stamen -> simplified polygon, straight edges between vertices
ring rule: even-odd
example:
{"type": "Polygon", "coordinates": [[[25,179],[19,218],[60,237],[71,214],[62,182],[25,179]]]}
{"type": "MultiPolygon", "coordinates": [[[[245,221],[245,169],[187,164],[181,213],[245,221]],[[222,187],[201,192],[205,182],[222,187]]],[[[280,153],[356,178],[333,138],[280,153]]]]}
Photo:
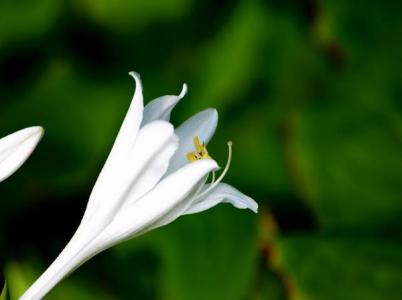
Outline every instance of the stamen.
{"type": "Polygon", "coordinates": [[[211,159],[206,148],[206,146],[204,142],[202,143],[201,144],[198,136],[195,136],[193,140],[195,150],[196,151],[187,153],[186,157],[190,162],[203,159],[211,159]]]}
{"type": "Polygon", "coordinates": [[[212,178],[211,183],[212,185],[215,181],[215,171],[212,171],[212,178]]]}
{"type": "Polygon", "coordinates": [[[194,197],[198,197],[197,196],[201,191],[203,187],[207,181],[209,177],[209,174],[207,174],[206,179],[205,177],[202,183],[200,183],[200,184],[195,193],[194,192],[194,197]]]}
{"type": "Polygon", "coordinates": [[[218,185],[222,180],[225,176],[230,167],[232,155],[232,142],[230,141],[227,143],[228,147],[228,157],[227,162],[224,169],[220,175],[215,182],[215,172],[213,172],[213,180],[208,188],[201,193],[197,195],[195,193],[193,202],[194,201],[197,199],[202,197],[208,193],[218,185]]]}

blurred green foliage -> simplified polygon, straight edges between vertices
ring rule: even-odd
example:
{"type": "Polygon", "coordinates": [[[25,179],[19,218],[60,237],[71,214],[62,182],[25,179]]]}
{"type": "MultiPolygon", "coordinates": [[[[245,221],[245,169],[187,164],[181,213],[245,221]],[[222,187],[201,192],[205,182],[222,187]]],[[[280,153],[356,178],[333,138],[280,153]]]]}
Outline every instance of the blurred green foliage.
{"type": "Polygon", "coordinates": [[[125,74],[133,69],[142,75],[146,100],[165,94],[177,94],[183,82],[189,83],[189,93],[173,112],[173,122],[178,124],[194,113],[209,106],[216,107],[220,114],[220,124],[208,151],[219,161],[225,161],[225,142],[230,139],[234,142],[234,158],[227,181],[260,202],[260,213],[256,215],[223,205],[201,214],[184,217],[166,227],[118,246],[92,259],[54,289],[47,299],[160,299],[169,300],[252,299],[328,300],[335,299],[397,299],[402,293],[402,120],[401,116],[402,78],[402,34],[401,3],[395,1],[275,0],[199,1],[180,0],[136,1],[59,0],[15,1],[0,1],[0,137],[29,125],[43,125],[46,130],[44,140],[23,168],[0,186],[0,268],[4,271],[11,299],[16,299],[58,254],[78,224],[92,186],[112,144],[133,92],[133,81],[125,74]]]}
{"type": "Polygon", "coordinates": [[[6,300],[7,298],[7,285],[5,282],[4,285],[1,291],[0,296],[0,300],[6,300]]]}

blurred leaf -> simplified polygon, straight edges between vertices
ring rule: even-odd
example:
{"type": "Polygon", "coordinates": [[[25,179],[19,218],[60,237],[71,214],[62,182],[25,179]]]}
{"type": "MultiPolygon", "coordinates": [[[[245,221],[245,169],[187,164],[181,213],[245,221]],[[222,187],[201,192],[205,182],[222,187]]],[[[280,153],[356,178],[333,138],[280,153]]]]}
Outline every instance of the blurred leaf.
{"type": "Polygon", "coordinates": [[[364,2],[356,1],[352,4],[348,1],[323,1],[320,15],[314,27],[315,37],[318,41],[330,60],[338,66],[339,72],[333,73],[327,80],[331,90],[327,97],[339,101],[348,101],[352,99],[364,106],[382,107],[399,102],[400,89],[402,77],[399,71],[402,66],[402,61],[397,59],[402,48],[399,38],[402,34],[402,20],[394,15],[402,8],[401,3],[379,2],[364,2]]]}
{"type": "Polygon", "coordinates": [[[4,285],[0,294],[0,300],[7,300],[8,289],[7,288],[7,282],[5,281],[4,285]]]}
{"type": "Polygon", "coordinates": [[[397,104],[401,80],[399,69],[400,60],[395,60],[395,47],[401,49],[385,33],[400,30],[402,24],[400,19],[393,18],[393,11],[388,9],[388,4],[339,1],[324,1],[315,25],[315,33],[322,51],[327,57],[327,68],[321,68],[322,79],[315,82],[321,82],[315,96],[307,98],[293,117],[289,140],[287,147],[293,181],[297,183],[299,192],[316,211],[321,224],[326,230],[371,235],[376,234],[394,236],[402,232],[400,217],[402,210],[400,195],[402,160],[400,153],[402,149],[402,124],[397,104]],[[362,10],[365,14],[356,14],[362,10]]]}
{"type": "Polygon", "coordinates": [[[402,266],[402,247],[396,243],[378,240],[369,240],[353,238],[319,237],[304,235],[283,237],[279,242],[276,263],[289,278],[291,284],[288,291],[291,299],[298,300],[331,300],[362,299],[367,300],[398,299],[402,292],[402,278],[399,273],[402,266]]]}
{"type": "Polygon", "coordinates": [[[0,52],[4,47],[8,47],[16,42],[25,42],[28,44],[41,37],[48,32],[53,29],[55,21],[59,16],[61,11],[62,1],[58,0],[21,1],[6,1],[0,1],[0,52]]]}
{"type": "Polygon", "coordinates": [[[129,32],[135,32],[155,22],[168,21],[172,21],[182,16],[188,9],[192,3],[192,1],[186,0],[171,0],[137,1],[121,0],[111,2],[103,0],[97,1],[89,0],[91,1],[74,1],[77,9],[81,10],[97,23],[101,24],[115,31],[124,33],[129,32]]]}
{"type": "Polygon", "coordinates": [[[33,282],[37,275],[37,273],[33,267],[27,264],[23,264],[12,261],[7,264],[5,270],[5,276],[7,280],[9,294],[10,300],[17,300],[26,290],[30,285],[31,282],[33,282]]]}
{"type": "MultiPolygon", "coordinates": [[[[157,299],[165,300],[210,299],[243,299],[252,283],[253,277],[253,270],[256,263],[256,246],[255,215],[251,212],[234,209],[228,205],[221,206],[200,214],[182,217],[168,226],[154,231],[138,239],[120,245],[114,250],[123,255],[129,256],[141,242],[146,242],[152,245],[154,254],[159,257],[160,265],[157,282],[157,299]]],[[[118,266],[124,269],[125,267],[136,276],[140,276],[128,266],[118,266]]],[[[122,270],[123,274],[127,271],[122,270]]]]}
{"type": "Polygon", "coordinates": [[[351,233],[364,231],[368,234],[378,233],[393,236],[402,230],[400,218],[402,207],[400,196],[402,161],[400,153],[402,144],[402,125],[391,112],[371,111],[350,103],[343,106],[329,106],[312,109],[301,115],[297,122],[294,145],[298,150],[298,159],[304,180],[302,189],[306,190],[313,206],[317,211],[321,224],[327,229],[332,230],[336,229],[351,233]]]}
{"type": "MultiPolygon", "coordinates": [[[[281,195],[285,198],[293,193],[291,189],[279,127],[282,117],[277,109],[265,110],[258,106],[245,109],[241,112],[231,112],[229,116],[221,117],[219,126],[216,135],[212,141],[210,151],[215,159],[223,163],[225,160],[226,152],[223,156],[222,150],[224,150],[224,141],[233,140],[233,161],[227,178],[233,181],[234,185],[241,189],[244,187],[244,192],[252,196],[269,195],[281,195]]],[[[278,200],[270,197],[270,202],[278,200]]]]}
{"type": "Polygon", "coordinates": [[[244,211],[236,211],[227,205],[224,207],[216,208],[203,214],[196,215],[185,218],[174,227],[176,234],[170,237],[164,236],[164,241],[161,245],[164,265],[164,273],[162,279],[163,293],[159,294],[159,299],[169,300],[204,299],[226,299],[234,300],[243,298],[251,282],[255,258],[256,236],[253,228],[255,215],[250,212],[246,215],[244,211]],[[208,212],[208,220],[204,217],[208,212]],[[170,241],[175,238],[175,242],[170,241]]]}
{"type": "Polygon", "coordinates": [[[196,89],[196,101],[193,101],[194,105],[201,103],[205,106],[213,106],[219,109],[223,109],[236,100],[251,86],[252,81],[255,77],[253,70],[259,62],[259,58],[263,55],[260,51],[262,37],[266,32],[262,10],[257,1],[240,1],[235,10],[226,23],[208,43],[202,46],[198,60],[199,66],[198,91],[196,89]]]}

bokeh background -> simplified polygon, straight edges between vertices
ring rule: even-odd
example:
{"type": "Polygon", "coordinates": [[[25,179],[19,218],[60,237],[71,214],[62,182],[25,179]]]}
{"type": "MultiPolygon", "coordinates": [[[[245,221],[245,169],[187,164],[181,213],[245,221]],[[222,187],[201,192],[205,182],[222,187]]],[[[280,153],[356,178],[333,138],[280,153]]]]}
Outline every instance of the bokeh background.
{"type": "Polygon", "coordinates": [[[117,246],[92,259],[59,285],[47,298],[51,300],[79,299],[243,300],[398,299],[402,294],[402,71],[402,25],[400,1],[293,0],[281,1],[245,0],[227,1],[155,0],[151,1],[61,0],[14,1],[2,0],[0,4],[0,137],[29,125],[43,125],[46,130],[44,138],[24,167],[0,185],[0,267],[9,284],[11,299],[15,299],[50,264],[72,235],[80,220],[92,187],[109,151],[133,94],[134,82],[126,73],[132,70],[141,73],[146,101],[161,95],[179,93],[183,82],[189,84],[189,93],[173,112],[173,122],[177,125],[196,112],[208,107],[216,107],[221,115],[217,132],[208,150],[222,165],[226,160],[226,140],[234,141],[234,159],[226,181],[252,197],[260,204],[259,214],[240,210],[225,204],[200,214],[183,217],[168,226],[117,246]]]}

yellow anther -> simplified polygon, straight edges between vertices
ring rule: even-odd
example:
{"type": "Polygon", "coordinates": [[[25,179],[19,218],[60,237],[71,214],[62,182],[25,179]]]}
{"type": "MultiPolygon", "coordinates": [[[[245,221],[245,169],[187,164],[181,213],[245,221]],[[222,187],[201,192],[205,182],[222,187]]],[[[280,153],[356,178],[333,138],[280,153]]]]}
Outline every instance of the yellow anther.
{"type": "Polygon", "coordinates": [[[204,159],[211,159],[206,148],[206,147],[205,143],[200,143],[199,138],[198,136],[195,136],[193,140],[195,151],[193,152],[188,152],[186,156],[189,161],[194,161],[204,159]]]}

